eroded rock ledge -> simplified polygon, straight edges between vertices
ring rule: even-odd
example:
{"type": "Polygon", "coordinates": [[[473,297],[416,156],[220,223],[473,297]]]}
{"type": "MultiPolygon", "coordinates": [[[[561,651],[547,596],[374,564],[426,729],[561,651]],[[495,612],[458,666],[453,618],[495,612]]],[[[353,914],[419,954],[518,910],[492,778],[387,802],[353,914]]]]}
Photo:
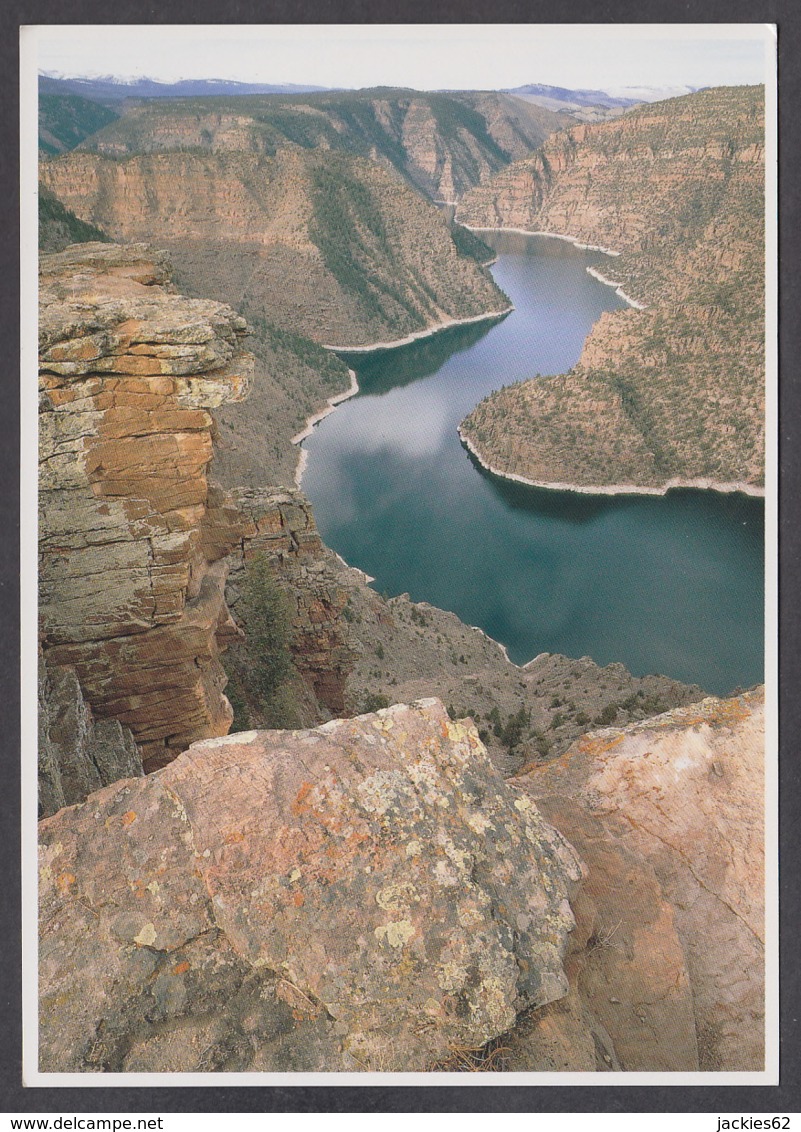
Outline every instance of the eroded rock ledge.
{"type": "Polygon", "coordinates": [[[57,1071],[344,1070],[426,1070],[458,1049],[480,1046],[513,1026],[519,1011],[561,999],[568,990],[561,959],[574,921],[568,900],[582,873],[576,854],[525,795],[507,784],[491,763],[472,726],[451,721],[439,701],[425,700],[299,732],[248,732],[198,743],[163,770],[142,779],[121,781],[41,823],[40,1069],[57,1071]]]}
{"type": "Polygon", "coordinates": [[[206,469],[212,455],[212,407],[245,396],[253,361],[242,345],[246,322],[221,303],[187,299],[171,291],[165,256],[143,245],[87,244],[42,258],[40,288],[40,607],[44,653],[51,663],[73,667],[95,715],[118,720],[131,730],[149,766],[159,765],[197,739],[226,733],[231,719],[218,652],[226,633],[234,632],[224,601],[225,564],[222,559],[240,534],[223,497],[210,497],[206,469]]]}

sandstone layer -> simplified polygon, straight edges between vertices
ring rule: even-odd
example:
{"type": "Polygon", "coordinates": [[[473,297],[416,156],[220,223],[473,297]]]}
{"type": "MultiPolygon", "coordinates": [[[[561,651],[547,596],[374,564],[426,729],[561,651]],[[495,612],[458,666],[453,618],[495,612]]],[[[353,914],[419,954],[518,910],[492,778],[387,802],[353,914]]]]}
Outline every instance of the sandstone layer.
{"type": "Polygon", "coordinates": [[[510,788],[491,765],[473,728],[450,720],[438,701],[428,700],[304,732],[245,733],[195,744],[166,769],[142,779],[118,782],[40,824],[40,1068],[45,1071],[354,1070],[424,1070],[461,1048],[477,1047],[512,1027],[519,1012],[563,997],[568,989],[561,962],[573,919],[568,898],[582,874],[575,853],[526,796],[510,788]]]}
{"type": "Polygon", "coordinates": [[[644,107],[611,122],[580,126],[551,138],[534,154],[465,196],[457,214],[464,224],[559,234],[620,254],[597,263],[598,276],[647,309],[604,314],[588,338],[578,365],[567,374],[529,381],[492,394],[463,421],[461,432],[483,464],[543,485],[663,487],[675,483],[761,487],[764,483],[765,411],[764,306],[764,119],[761,87],[714,89],[644,107]]]}
{"type": "Polygon", "coordinates": [[[40,285],[40,611],[43,649],[49,663],[72,667],[96,716],[115,719],[131,730],[149,765],[157,765],[199,738],[226,733],[231,717],[218,656],[226,637],[237,634],[224,603],[225,555],[239,536],[238,520],[222,499],[210,497],[206,469],[212,454],[212,406],[246,395],[253,358],[241,348],[246,322],[222,304],[186,299],[168,289],[169,271],[163,256],[146,247],[87,244],[42,259],[40,285]]]}
{"type": "Polygon", "coordinates": [[[428,196],[449,201],[537,147],[548,135],[574,121],[568,114],[555,113],[496,92],[427,93],[385,88],[289,96],[199,97],[140,102],[129,106],[121,119],[103,129],[101,121],[80,148],[112,156],[191,149],[209,153],[238,151],[270,156],[286,146],[340,150],[373,159],[393,168],[428,196]]]}
{"type": "Polygon", "coordinates": [[[225,299],[246,316],[328,345],[343,346],[393,340],[455,320],[506,310],[509,302],[474,259],[458,252],[445,217],[393,171],[376,162],[343,153],[285,147],[271,157],[247,152],[166,152],[115,159],[78,151],[41,163],[40,176],[47,189],[83,221],[98,225],[116,240],[150,240],[168,248],[177,268],[206,294],[225,299]]]}
{"type": "Polygon", "coordinates": [[[584,1002],[610,1035],[623,1070],[758,1070],[764,1069],[765,944],[764,901],[764,693],[759,689],[727,701],[710,699],[622,729],[608,729],[585,736],[554,762],[536,767],[517,781],[576,848],[587,865],[588,877],[575,906],[578,936],[588,941],[567,969],[584,1002]]]}

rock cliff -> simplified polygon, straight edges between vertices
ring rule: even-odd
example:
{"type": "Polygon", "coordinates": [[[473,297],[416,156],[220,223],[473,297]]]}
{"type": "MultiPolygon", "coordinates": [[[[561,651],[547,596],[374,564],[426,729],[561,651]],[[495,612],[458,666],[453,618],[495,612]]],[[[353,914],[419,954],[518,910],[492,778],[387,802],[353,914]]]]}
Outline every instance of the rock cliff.
{"type": "Polygon", "coordinates": [[[525,795],[507,785],[489,761],[472,727],[451,721],[438,701],[428,700],[304,732],[247,733],[197,743],[167,768],[144,779],[121,781],[40,824],[40,1068],[53,1071],[350,1070],[426,1070],[461,1049],[474,1049],[511,1028],[519,1012],[563,997],[568,989],[561,962],[573,919],[568,899],[582,874],[576,855],[525,795]]]}
{"type": "Polygon", "coordinates": [[[593,486],[627,485],[660,489],[675,482],[694,482],[700,486],[742,484],[758,492],[764,482],[764,125],[762,88],[745,87],[708,90],[644,107],[609,122],[578,127],[549,139],[533,156],[510,167],[462,199],[457,217],[468,225],[508,227],[566,235],[620,253],[596,269],[646,309],[605,314],[587,339],[579,364],[568,374],[524,383],[491,395],[463,422],[462,433],[484,464],[536,483],[593,486]]]}
{"type": "Polygon", "coordinates": [[[40,610],[43,652],[49,663],[73,668],[96,716],[118,720],[133,733],[148,766],[158,765],[199,738],[226,733],[231,719],[218,653],[227,636],[236,633],[224,602],[225,555],[239,536],[239,518],[221,498],[210,494],[206,471],[212,452],[212,406],[245,395],[253,360],[240,345],[247,328],[243,319],[221,304],[186,299],[168,289],[169,271],[162,255],[142,246],[88,244],[42,258],[40,284],[40,610]]]}
{"type": "Polygon", "coordinates": [[[496,92],[429,93],[385,88],[293,95],[179,98],[144,101],[128,106],[122,118],[104,128],[101,120],[80,148],[114,157],[188,149],[211,153],[238,151],[270,156],[286,146],[344,151],[376,160],[397,171],[418,189],[435,199],[449,201],[537,147],[548,136],[574,119],[496,92]]]}
{"type": "Polygon", "coordinates": [[[50,816],[61,808],[81,802],[94,790],[123,778],[142,776],[141,755],[130,731],[115,720],[96,720],[85,698],[74,670],[48,664],[40,656],[38,688],[39,817],[50,816]]]}
{"type": "Polygon", "coordinates": [[[41,181],[70,211],[119,240],[149,240],[168,248],[179,273],[192,278],[195,289],[226,300],[253,322],[258,319],[326,345],[348,346],[400,339],[455,319],[473,318],[508,309],[508,301],[472,257],[459,254],[444,216],[394,172],[381,164],[339,152],[286,147],[271,157],[247,152],[166,152],[115,159],[76,151],[41,163],[41,181]]]}

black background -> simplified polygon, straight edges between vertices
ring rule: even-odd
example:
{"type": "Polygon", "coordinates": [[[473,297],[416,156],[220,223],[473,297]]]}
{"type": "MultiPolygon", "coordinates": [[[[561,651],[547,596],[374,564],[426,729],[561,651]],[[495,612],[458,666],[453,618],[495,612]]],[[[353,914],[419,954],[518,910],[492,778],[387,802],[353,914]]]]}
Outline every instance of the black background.
{"type": "Polygon", "coordinates": [[[123,0],[4,0],[0,17],[0,72],[3,98],[0,119],[0,285],[2,292],[0,347],[3,398],[0,416],[0,713],[3,753],[0,811],[0,1113],[206,1112],[454,1112],[691,1112],[763,1114],[801,1111],[801,1052],[799,1042],[801,951],[799,764],[801,645],[798,579],[801,554],[801,439],[799,435],[801,283],[799,275],[801,157],[799,143],[801,38],[798,0],[673,0],[527,0],[441,0],[435,5],[429,0],[302,0],[229,0],[159,0],[158,4],[123,0]],[[19,718],[19,256],[19,26],[28,24],[337,23],[591,23],[768,22],[779,27],[780,229],[780,702],[781,1082],[779,1086],[617,1086],[600,1083],[596,1086],[478,1085],[379,1086],[22,1088],[21,1074],[21,963],[19,718]]]}

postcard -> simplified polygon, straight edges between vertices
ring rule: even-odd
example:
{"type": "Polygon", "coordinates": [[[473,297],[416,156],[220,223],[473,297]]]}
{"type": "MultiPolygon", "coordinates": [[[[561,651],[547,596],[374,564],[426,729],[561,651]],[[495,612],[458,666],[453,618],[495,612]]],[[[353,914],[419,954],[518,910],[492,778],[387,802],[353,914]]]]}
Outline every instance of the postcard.
{"type": "Polygon", "coordinates": [[[378,1084],[774,1084],[778,1081],[776,112],[775,27],[755,24],[140,25],[23,28],[24,468],[25,1082],[30,1085],[378,1084]]]}

